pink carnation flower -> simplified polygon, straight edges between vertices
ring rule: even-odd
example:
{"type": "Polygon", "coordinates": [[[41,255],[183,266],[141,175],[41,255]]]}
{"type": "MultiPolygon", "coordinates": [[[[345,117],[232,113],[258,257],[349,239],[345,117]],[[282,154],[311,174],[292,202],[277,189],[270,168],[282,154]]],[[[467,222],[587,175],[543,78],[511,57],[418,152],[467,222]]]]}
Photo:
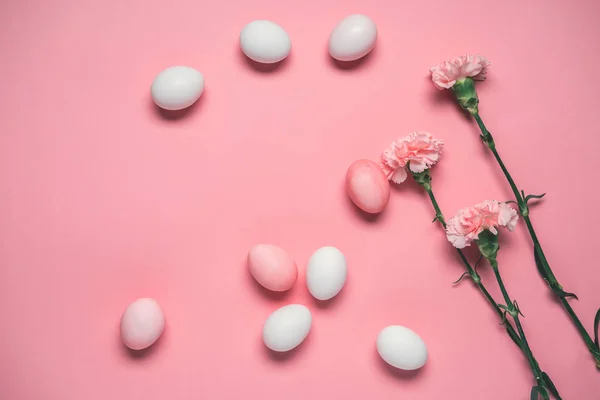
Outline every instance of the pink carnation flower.
{"type": "Polygon", "coordinates": [[[465,78],[469,77],[475,80],[486,80],[486,70],[491,64],[485,57],[478,55],[465,55],[442,63],[431,68],[432,78],[434,84],[440,90],[452,88],[456,82],[465,78]]]}
{"type": "Polygon", "coordinates": [[[433,165],[439,160],[441,152],[443,148],[443,141],[436,139],[428,132],[415,132],[393,142],[382,154],[382,168],[389,180],[399,184],[405,181],[407,177],[407,166],[413,173],[419,173],[424,171],[433,165]]]}
{"type": "Polygon", "coordinates": [[[516,225],[518,218],[517,212],[506,203],[500,203],[494,200],[487,200],[476,205],[459,210],[457,214],[447,221],[447,225],[446,232],[448,240],[457,248],[461,249],[470,245],[473,241],[478,239],[480,233],[488,229],[495,236],[498,232],[497,227],[500,226],[506,227],[509,231],[513,231],[516,225]]]}

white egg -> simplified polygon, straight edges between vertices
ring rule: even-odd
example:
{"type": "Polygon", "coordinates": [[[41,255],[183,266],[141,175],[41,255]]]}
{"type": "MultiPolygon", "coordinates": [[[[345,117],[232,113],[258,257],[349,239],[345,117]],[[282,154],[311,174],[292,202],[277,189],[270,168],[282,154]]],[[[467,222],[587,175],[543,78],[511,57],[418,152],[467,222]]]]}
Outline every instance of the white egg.
{"type": "Polygon", "coordinates": [[[267,20],[255,20],[246,25],[240,33],[240,45],[242,50],[246,56],[255,61],[262,63],[276,63],[286,58],[289,54],[291,50],[291,41],[287,33],[282,27],[275,23],[267,20]]]}
{"type": "Polygon", "coordinates": [[[377,37],[377,28],[375,24],[369,17],[359,14],[355,14],[346,17],[334,28],[329,37],[329,53],[335,59],[342,61],[353,61],[361,58],[368,54],[374,47],[377,37]]]}
{"type": "Polygon", "coordinates": [[[309,259],[306,271],[306,280],[308,289],[312,296],[319,300],[327,300],[332,298],[338,294],[342,289],[345,283],[347,276],[347,264],[345,256],[341,251],[334,247],[326,246],[317,250],[309,259]]]}
{"type": "Polygon", "coordinates": [[[123,342],[126,346],[134,350],[141,350],[150,346],[161,336],[165,325],[165,316],[160,306],[154,299],[148,298],[140,298],[129,305],[124,312],[122,316],[120,329],[123,342]]]}
{"type": "Polygon", "coordinates": [[[302,343],[308,335],[310,331],[312,322],[312,317],[308,308],[299,304],[291,304],[282,307],[274,311],[267,319],[263,327],[263,341],[268,348],[277,352],[285,352],[293,349],[302,343]]]}
{"type": "Polygon", "coordinates": [[[174,66],[165,69],[158,74],[154,80],[151,87],[151,95],[156,105],[166,110],[179,110],[187,108],[196,102],[204,91],[205,84],[205,80],[202,74],[194,68],[185,66],[174,66]]]}
{"type": "Polygon", "coordinates": [[[408,328],[397,325],[385,327],[380,333],[377,338],[377,351],[383,360],[392,366],[404,370],[415,370],[421,368],[426,364],[428,357],[428,353],[427,348],[424,342],[415,332],[408,328]]]}

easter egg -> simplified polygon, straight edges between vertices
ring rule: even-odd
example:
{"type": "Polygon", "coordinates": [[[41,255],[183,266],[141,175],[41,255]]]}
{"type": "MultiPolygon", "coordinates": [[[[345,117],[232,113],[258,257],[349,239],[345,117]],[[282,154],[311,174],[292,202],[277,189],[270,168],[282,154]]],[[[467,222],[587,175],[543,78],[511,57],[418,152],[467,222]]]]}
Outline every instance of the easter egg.
{"type": "Polygon", "coordinates": [[[291,304],[282,307],[274,311],[266,320],[263,327],[263,343],[270,349],[277,352],[284,352],[289,351],[300,345],[308,335],[310,331],[312,322],[312,316],[308,308],[299,304],[291,304]]]}
{"type": "Polygon", "coordinates": [[[268,244],[260,244],[251,248],[248,254],[248,266],[251,273],[258,283],[267,289],[274,291],[285,291],[291,288],[297,280],[297,268],[296,264],[291,258],[286,251],[276,246],[268,244]]]}
{"type": "Polygon", "coordinates": [[[346,17],[338,23],[329,36],[329,54],[338,61],[354,61],[367,55],[373,48],[377,39],[377,27],[373,21],[365,15],[359,14],[354,14],[346,17]]]}
{"type": "Polygon", "coordinates": [[[384,361],[394,367],[404,370],[415,370],[421,368],[426,364],[428,357],[428,353],[427,348],[423,340],[415,332],[408,328],[397,325],[385,327],[379,334],[376,343],[378,353],[384,361]]]}
{"type": "Polygon", "coordinates": [[[334,247],[327,246],[319,249],[313,253],[308,262],[306,273],[306,281],[308,289],[312,296],[319,300],[329,300],[338,294],[342,289],[345,283],[347,275],[347,264],[345,256],[341,251],[334,247]]]}
{"type": "Polygon", "coordinates": [[[154,299],[148,298],[139,298],[128,306],[122,315],[120,328],[122,341],[128,347],[133,350],[142,350],[154,344],[162,334],[165,324],[165,316],[160,306],[154,299]]]}
{"type": "Polygon", "coordinates": [[[381,213],[387,205],[390,197],[390,186],[387,178],[378,164],[368,160],[358,160],[351,164],[346,173],[346,189],[349,196],[353,203],[362,210],[368,213],[381,213]]]}
{"type": "Polygon", "coordinates": [[[257,62],[270,64],[278,62],[286,58],[289,54],[291,50],[291,41],[286,31],[280,26],[272,21],[264,20],[255,20],[246,25],[242,30],[240,34],[240,46],[244,54],[249,58],[257,62]]]}
{"type": "Polygon", "coordinates": [[[205,85],[205,81],[203,75],[194,68],[185,66],[174,66],[161,71],[154,80],[151,86],[151,93],[154,103],[159,107],[166,110],[179,110],[187,108],[196,102],[203,93],[205,85]]]}
{"type": "Polygon", "coordinates": [[[361,58],[368,54],[374,47],[377,37],[377,28],[375,24],[369,17],[359,14],[355,14],[346,17],[338,23],[331,33],[329,39],[329,53],[335,59],[341,61],[353,61],[361,58]]]}

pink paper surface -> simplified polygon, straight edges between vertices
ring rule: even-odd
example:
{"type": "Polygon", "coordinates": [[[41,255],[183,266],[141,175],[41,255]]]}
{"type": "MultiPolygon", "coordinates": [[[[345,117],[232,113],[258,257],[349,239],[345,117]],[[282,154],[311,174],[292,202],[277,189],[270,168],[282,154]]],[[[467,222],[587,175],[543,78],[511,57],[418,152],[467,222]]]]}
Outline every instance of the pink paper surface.
{"type": "MultiPolygon", "coordinates": [[[[512,196],[502,174],[480,142],[476,125],[430,83],[427,68],[445,59],[467,53],[485,54],[492,62],[488,81],[478,85],[482,114],[518,184],[530,193],[549,193],[541,205],[532,208],[533,220],[555,273],[566,290],[576,292],[581,300],[571,302],[589,332],[600,300],[596,228],[600,224],[598,178],[600,62],[600,2],[590,0],[424,1],[370,0],[302,1],[14,0],[0,4],[0,396],[3,400],[210,399],[528,399],[532,380],[526,361],[504,332],[492,310],[469,281],[452,286],[463,270],[439,227],[431,223],[433,212],[422,190],[410,182],[393,191],[388,209],[377,219],[366,219],[351,205],[343,189],[346,168],[357,158],[375,159],[392,140],[415,130],[428,130],[446,141],[445,153],[433,172],[435,193],[445,214],[489,197],[507,201],[512,196]],[[178,119],[165,118],[150,102],[149,86],[160,69],[180,64],[196,67],[206,76],[206,91],[197,105],[178,119]],[[353,70],[338,69],[325,50],[330,31],[341,18],[355,12],[368,14],[379,25],[377,50],[353,70]],[[273,19],[287,30],[293,42],[290,59],[273,72],[258,71],[239,53],[238,33],[252,19],[273,19]],[[250,278],[244,262],[248,251],[255,243],[273,243],[286,249],[301,268],[298,283],[286,296],[265,295],[250,278]],[[132,356],[120,343],[118,328],[121,313],[132,300],[144,296],[157,298],[167,315],[166,331],[155,347],[141,356],[132,356]],[[314,328],[303,346],[286,356],[274,356],[262,346],[261,331],[264,320],[276,307],[293,302],[305,303],[313,312],[314,328]],[[311,300],[304,283],[305,263],[314,250],[324,245],[336,245],[348,256],[348,283],[336,300],[321,306],[311,300]],[[375,354],[375,337],[383,326],[405,324],[427,342],[431,358],[425,368],[415,373],[396,373],[375,354]]],[[[525,315],[524,324],[533,352],[566,399],[595,399],[600,391],[600,376],[578,334],[536,273],[528,234],[522,225],[513,234],[503,234],[499,263],[507,285],[525,315]]],[[[480,272],[497,297],[489,269],[480,272]]]]}

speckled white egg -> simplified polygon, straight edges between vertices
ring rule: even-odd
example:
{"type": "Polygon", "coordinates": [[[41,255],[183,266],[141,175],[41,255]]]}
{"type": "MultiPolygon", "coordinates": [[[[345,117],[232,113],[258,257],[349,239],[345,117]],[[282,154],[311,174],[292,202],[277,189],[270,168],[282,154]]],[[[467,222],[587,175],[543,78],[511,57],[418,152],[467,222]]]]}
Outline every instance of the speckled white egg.
{"type": "Polygon", "coordinates": [[[353,61],[361,58],[368,54],[374,48],[377,37],[377,28],[374,22],[370,18],[365,15],[359,14],[355,14],[346,17],[334,28],[329,37],[329,52],[332,57],[340,61],[353,61]]]}
{"type": "Polygon", "coordinates": [[[319,249],[313,253],[308,262],[306,273],[306,281],[308,289],[312,296],[319,300],[327,300],[332,298],[338,294],[342,289],[346,281],[347,275],[347,263],[344,254],[337,248],[331,246],[327,246],[319,249]]]}
{"type": "Polygon", "coordinates": [[[248,58],[260,63],[275,63],[281,61],[287,57],[291,50],[291,41],[286,31],[280,25],[268,20],[255,20],[246,25],[242,30],[240,34],[240,45],[243,52],[248,58]]]}
{"type": "Polygon", "coordinates": [[[312,316],[308,308],[299,304],[291,304],[282,307],[274,311],[267,319],[263,327],[263,343],[270,349],[277,352],[284,352],[292,350],[303,342],[310,332],[312,321],[312,316]]]}
{"type": "Polygon", "coordinates": [[[199,99],[203,92],[205,87],[205,80],[203,75],[197,70],[191,67],[183,66],[174,66],[165,69],[158,74],[151,85],[151,93],[154,103],[161,108],[167,110],[179,110],[184,109],[192,105],[199,99]]]}
{"type": "Polygon", "coordinates": [[[377,338],[377,351],[383,360],[392,366],[404,370],[415,370],[421,368],[426,364],[428,357],[428,353],[426,345],[419,335],[410,329],[399,325],[393,325],[385,328],[380,332],[377,338]]]}
{"type": "Polygon", "coordinates": [[[128,306],[122,316],[120,329],[123,343],[128,347],[134,350],[142,350],[154,344],[162,334],[165,324],[165,316],[160,306],[154,299],[148,298],[141,298],[136,300],[128,306]]]}

